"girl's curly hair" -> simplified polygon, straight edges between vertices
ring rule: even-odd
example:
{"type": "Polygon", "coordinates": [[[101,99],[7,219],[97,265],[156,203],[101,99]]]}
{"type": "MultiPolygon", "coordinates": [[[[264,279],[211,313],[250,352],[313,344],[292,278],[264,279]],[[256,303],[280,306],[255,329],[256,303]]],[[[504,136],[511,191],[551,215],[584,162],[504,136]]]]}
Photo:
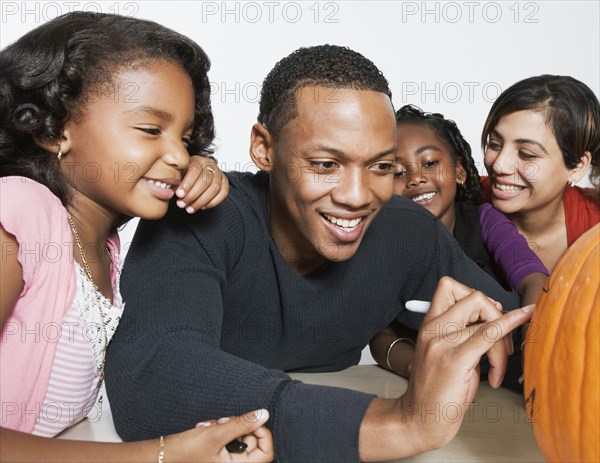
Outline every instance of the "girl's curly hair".
{"type": "Polygon", "coordinates": [[[210,155],[214,135],[214,124],[210,101],[210,87],[207,73],[210,67],[210,60],[199,45],[188,38],[156,23],[124,16],[89,12],[72,12],[61,16],[33,30],[0,52],[0,176],[19,175],[31,178],[45,185],[66,205],[68,201],[68,183],[60,170],[56,157],[41,147],[39,142],[51,143],[60,139],[66,120],[78,117],[93,94],[112,84],[117,71],[130,66],[164,59],[182,67],[190,76],[195,92],[195,123],[188,150],[192,154],[210,155]]]}

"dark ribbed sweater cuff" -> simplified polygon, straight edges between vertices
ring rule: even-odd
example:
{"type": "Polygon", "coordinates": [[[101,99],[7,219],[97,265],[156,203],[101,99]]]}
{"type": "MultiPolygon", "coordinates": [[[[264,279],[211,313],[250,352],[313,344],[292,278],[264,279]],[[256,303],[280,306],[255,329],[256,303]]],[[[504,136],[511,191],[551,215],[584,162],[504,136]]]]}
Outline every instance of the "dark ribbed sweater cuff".
{"type": "Polygon", "coordinates": [[[360,424],[369,405],[375,396],[351,390],[324,386],[308,385],[295,380],[278,390],[280,397],[274,397],[276,404],[272,415],[277,460],[285,463],[296,462],[327,463],[342,462],[347,463],[360,461],[358,447],[360,424]]]}

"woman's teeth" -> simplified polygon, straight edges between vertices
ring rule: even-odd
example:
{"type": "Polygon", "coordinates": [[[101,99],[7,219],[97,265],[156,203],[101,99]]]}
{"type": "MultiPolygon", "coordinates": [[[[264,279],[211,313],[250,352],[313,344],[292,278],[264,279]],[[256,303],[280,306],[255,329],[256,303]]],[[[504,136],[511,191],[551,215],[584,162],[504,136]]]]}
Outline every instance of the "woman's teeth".
{"type": "Polygon", "coordinates": [[[322,214],[326,219],[335,225],[346,230],[346,231],[350,231],[354,229],[362,221],[362,217],[357,218],[350,220],[338,218],[327,214],[322,214]]]}
{"type": "Polygon", "coordinates": [[[525,187],[513,185],[497,184],[497,183],[493,185],[498,189],[507,192],[516,192],[525,189],[525,187]]]}

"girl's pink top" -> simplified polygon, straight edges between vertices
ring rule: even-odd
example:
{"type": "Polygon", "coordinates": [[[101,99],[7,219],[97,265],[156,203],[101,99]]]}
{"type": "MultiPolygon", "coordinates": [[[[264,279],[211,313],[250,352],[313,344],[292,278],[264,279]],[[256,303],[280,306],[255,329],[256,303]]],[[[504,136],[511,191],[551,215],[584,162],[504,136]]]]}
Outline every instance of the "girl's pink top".
{"type": "MultiPolygon", "coordinates": [[[[11,254],[16,256],[22,267],[24,287],[12,312],[2,328],[0,343],[0,391],[1,413],[0,426],[28,433],[33,431],[47,392],[57,346],[66,314],[73,305],[77,291],[77,275],[73,251],[75,245],[65,207],[45,186],[24,177],[0,177],[0,223],[6,231],[15,237],[18,247],[3,246],[2,257],[4,262],[11,254]]],[[[119,241],[116,234],[110,238],[108,246],[113,262],[111,277],[114,282],[117,277],[119,241]]]]}

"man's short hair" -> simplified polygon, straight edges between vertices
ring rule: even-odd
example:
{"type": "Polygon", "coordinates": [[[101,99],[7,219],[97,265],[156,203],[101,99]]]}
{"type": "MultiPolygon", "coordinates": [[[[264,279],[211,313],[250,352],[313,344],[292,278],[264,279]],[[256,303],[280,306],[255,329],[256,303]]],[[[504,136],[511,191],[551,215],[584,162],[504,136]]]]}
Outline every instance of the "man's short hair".
{"type": "MultiPolygon", "coordinates": [[[[381,92],[391,97],[388,81],[374,63],[359,53],[345,47],[333,45],[321,45],[300,48],[278,62],[265,78],[262,86],[258,121],[262,124],[273,134],[277,134],[285,124],[298,115],[296,105],[296,97],[298,90],[308,86],[336,89],[351,89],[381,92]]],[[[320,101],[335,101],[335,94],[333,90],[330,94],[315,96],[320,101]]]]}

